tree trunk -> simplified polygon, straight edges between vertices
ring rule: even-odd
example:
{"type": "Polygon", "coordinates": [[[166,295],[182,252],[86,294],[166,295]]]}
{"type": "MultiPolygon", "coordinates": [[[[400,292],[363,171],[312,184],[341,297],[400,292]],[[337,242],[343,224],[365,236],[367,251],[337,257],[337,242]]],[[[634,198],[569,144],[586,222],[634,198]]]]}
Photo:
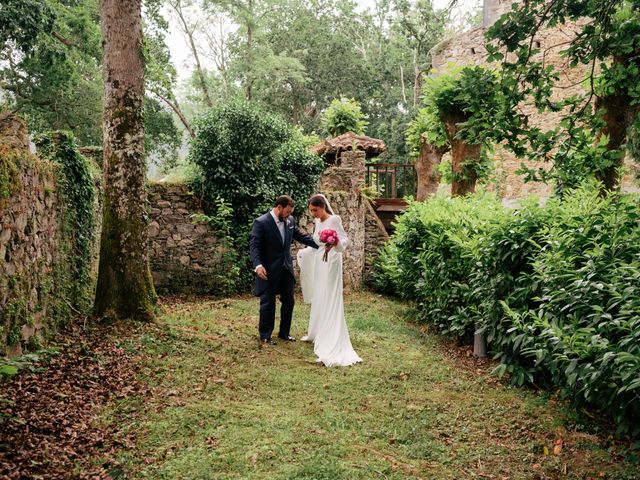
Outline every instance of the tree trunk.
{"type": "Polygon", "coordinates": [[[436,147],[427,142],[426,138],[421,137],[420,142],[420,149],[419,156],[415,163],[417,182],[417,186],[416,201],[423,201],[437,192],[441,177],[441,175],[438,171],[438,166],[441,162],[443,155],[448,151],[448,147],[436,147]]]}
{"type": "Polygon", "coordinates": [[[144,121],[143,110],[144,88],[144,64],[142,46],[141,11],[141,0],[101,0],[100,5],[103,47],[104,112],[103,116],[104,146],[103,151],[104,185],[103,222],[97,287],[94,307],[96,314],[112,318],[150,320],[154,318],[153,308],[156,297],[148,265],[145,180],[146,176],[146,167],[144,159],[144,121]]]}
{"type": "Polygon", "coordinates": [[[252,76],[253,60],[253,54],[252,50],[253,46],[253,27],[252,23],[253,19],[252,1],[250,0],[248,3],[248,9],[252,16],[248,19],[247,26],[247,45],[246,68],[246,76],[245,95],[247,100],[250,101],[252,100],[252,88],[253,80],[252,76]]]}
{"type": "MultiPolygon", "coordinates": [[[[597,98],[595,102],[595,110],[604,109],[604,114],[603,119],[605,123],[596,138],[596,142],[599,142],[601,136],[606,135],[609,139],[607,146],[607,151],[618,150],[623,150],[626,139],[627,129],[634,119],[628,114],[631,108],[631,99],[627,93],[622,94],[614,94],[597,98]]],[[[621,157],[612,165],[602,171],[596,172],[596,178],[602,182],[603,186],[603,193],[614,190],[618,188],[618,169],[623,165],[624,157],[621,157]]],[[[628,59],[618,57],[614,57],[613,62],[628,65],[628,59]]]]}
{"type": "Polygon", "coordinates": [[[477,180],[477,173],[474,165],[480,161],[481,155],[481,144],[468,144],[457,137],[459,130],[459,124],[467,120],[461,115],[450,115],[444,119],[451,148],[453,181],[452,179],[451,196],[463,196],[474,192],[477,180]]]}

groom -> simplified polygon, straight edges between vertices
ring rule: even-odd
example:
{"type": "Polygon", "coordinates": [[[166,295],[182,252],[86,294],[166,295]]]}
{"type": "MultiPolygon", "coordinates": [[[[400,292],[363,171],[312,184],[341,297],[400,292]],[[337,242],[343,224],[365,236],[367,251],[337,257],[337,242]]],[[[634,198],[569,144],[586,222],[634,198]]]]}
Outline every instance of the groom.
{"type": "Polygon", "coordinates": [[[256,284],[255,295],[260,297],[260,311],[259,330],[261,342],[267,344],[277,344],[271,339],[275,323],[276,295],[280,293],[281,307],[281,315],[278,338],[288,341],[295,341],[295,337],[289,336],[294,305],[294,273],[291,255],[291,245],[292,239],[311,247],[319,248],[310,236],[303,233],[296,225],[295,217],[291,216],[295,203],[288,195],[282,195],[277,198],[274,208],[254,221],[250,237],[250,253],[256,275],[256,284]]]}

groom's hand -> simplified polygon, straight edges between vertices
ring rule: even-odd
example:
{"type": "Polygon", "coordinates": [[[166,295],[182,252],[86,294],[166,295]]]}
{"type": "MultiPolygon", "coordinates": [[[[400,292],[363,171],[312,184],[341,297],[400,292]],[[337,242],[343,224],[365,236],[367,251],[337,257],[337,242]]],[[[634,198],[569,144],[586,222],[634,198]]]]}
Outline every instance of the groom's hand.
{"type": "Polygon", "coordinates": [[[260,279],[261,278],[263,280],[267,280],[267,275],[266,270],[264,267],[260,266],[256,269],[256,273],[260,279]]]}

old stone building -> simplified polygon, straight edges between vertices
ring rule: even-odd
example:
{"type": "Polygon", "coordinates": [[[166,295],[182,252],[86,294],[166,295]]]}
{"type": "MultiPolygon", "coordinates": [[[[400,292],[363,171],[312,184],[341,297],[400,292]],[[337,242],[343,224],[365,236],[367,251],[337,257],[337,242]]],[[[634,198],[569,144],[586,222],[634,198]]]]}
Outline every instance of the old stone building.
{"type": "MultiPolygon", "coordinates": [[[[514,5],[514,0],[484,0],[483,9],[483,23],[475,28],[448,39],[435,46],[431,51],[433,64],[435,70],[444,68],[449,64],[464,66],[487,65],[487,55],[485,34],[488,28],[514,5]]],[[[583,80],[588,76],[585,66],[581,65],[572,68],[560,53],[567,46],[567,42],[574,38],[580,24],[576,23],[567,23],[551,28],[541,28],[533,40],[533,46],[541,51],[540,55],[544,55],[545,64],[554,66],[560,74],[560,79],[556,86],[554,93],[559,99],[585,93],[583,80]]],[[[535,182],[524,183],[524,177],[515,173],[523,163],[532,168],[548,168],[549,164],[542,163],[535,159],[517,159],[512,152],[498,146],[494,154],[495,178],[495,188],[500,196],[507,200],[521,198],[531,194],[547,197],[552,193],[553,186],[535,182]]],[[[551,129],[560,122],[561,113],[546,112],[542,114],[530,105],[522,105],[522,112],[529,116],[531,125],[551,129]]],[[[631,179],[625,179],[624,185],[628,189],[633,188],[631,179]]]]}

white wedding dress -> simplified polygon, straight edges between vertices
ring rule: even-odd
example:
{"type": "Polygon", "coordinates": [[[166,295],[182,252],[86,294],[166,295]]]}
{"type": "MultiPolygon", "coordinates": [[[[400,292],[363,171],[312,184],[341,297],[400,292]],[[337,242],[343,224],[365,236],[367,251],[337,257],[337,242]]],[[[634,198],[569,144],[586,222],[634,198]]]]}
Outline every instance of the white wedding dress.
{"type": "Polygon", "coordinates": [[[343,277],[342,252],[350,243],[339,216],[331,215],[323,222],[316,218],[313,239],[321,248],[315,249],[307,247],[298,252],[297,257],[300,268],[300,281],[305,303],[311,303],[311,311],[306,341],[313,341],[317,361],[327,366],[348,366],[362,361],[352,347],[344,314],[343,291],[343,277]],[[323,261],[324,245],[320,240],[320,232],[325,229],[333,229],[338,233],[339,243],[329,251],[327,262],[323,261]]]}

